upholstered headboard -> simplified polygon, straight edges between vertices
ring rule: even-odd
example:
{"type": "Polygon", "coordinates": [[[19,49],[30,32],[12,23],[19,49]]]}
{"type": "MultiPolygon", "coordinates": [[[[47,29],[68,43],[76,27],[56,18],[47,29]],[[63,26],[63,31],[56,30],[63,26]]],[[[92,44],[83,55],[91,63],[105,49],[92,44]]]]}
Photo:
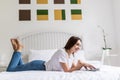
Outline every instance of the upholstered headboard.
{"type": "Polygon", "coordinates": [[[32,32],[34,33],[29,33],[22,35],[18,36],[20,40],[24,46],[23,51],[24,57],[25,55],[30,53],[30,49],[42,50],[47,49],[58,49],[64,47],[64,46],[69,38],[72,36],[77,36],[81,38],[82,38],[82,36],[75,34],[63,32],[32,32]]]}

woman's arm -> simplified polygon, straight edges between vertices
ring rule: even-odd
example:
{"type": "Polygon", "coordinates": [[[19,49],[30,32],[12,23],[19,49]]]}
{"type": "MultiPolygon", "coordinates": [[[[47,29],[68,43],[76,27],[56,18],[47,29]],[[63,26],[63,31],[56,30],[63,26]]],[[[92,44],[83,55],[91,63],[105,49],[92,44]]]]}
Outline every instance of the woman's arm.
{"type": "Polygon", "coordinates": [[[87,63],[81,62],[79,59],[78,62],[75,66],[75,63],[73,63],[71,68],[70,69],[66,63],[64,63],[60,62],[61,65],[65,73],[66,72],[71,72],[77,70],[79,70],[83,67],[88,70],[97,69],[92,65],[87,63]]]}
{"type": "Polygon", "coordinates": [[[66,72],[71,72],[76,70],[80,70],[83,66],[83,64],[77,63],[77,65],[76,65],[73,63],[71,68],[70,69],[66,63],[64,63],[60,62],[61,65],[65,73],[66,72]]]}

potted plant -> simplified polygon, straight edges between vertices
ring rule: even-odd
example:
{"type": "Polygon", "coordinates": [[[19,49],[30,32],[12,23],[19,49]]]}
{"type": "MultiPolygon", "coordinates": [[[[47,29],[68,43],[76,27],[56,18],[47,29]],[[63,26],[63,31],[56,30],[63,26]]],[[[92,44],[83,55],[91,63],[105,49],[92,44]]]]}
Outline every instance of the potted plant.
{"type": "Polygon", "coordinates": [[[107,54],[105,55],[109,55],[111,49],[112,51],[112,48],[108,47],[107,46],[106,35],[104,29],[98,25],[98,26],[102,31],[103,39],[104,43],[104,47],[102,49],[104,54],[105,53],[107,54]]]}

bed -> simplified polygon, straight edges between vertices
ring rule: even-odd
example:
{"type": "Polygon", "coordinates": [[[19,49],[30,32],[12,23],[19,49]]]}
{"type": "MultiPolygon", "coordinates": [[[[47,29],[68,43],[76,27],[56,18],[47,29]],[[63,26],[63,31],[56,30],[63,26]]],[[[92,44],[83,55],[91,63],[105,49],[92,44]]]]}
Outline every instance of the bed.
{"type": "MultiPolygon", "coordinates": [[[[35,71],[33,70],[29,71],[11,72],[7,72],[5,71],[0,73],[0,80],[120,80],[120,67],[111,66],[105,65],[103,65],[96,61],[93,61],[93,63],[91,62],[93,65],[97,66],[99,65],[100,70],[98,71],[87,71],[83,69],[71,72],[72,73],[67,72],[53,71],[35,71]]],[[[82,50],[78,52],[81,53],[75,57],[77,57],[81,59],[81,60],[85,60],[84,57],[84,40],[83,36],[77,34],[62,32],[35,32],[33,33],[29,33],[22,35],[18,36],[18,37],[24,46],[23,53],[23,58],[25,62],[27,62],[38,59],[42,59],[46,61],[53,55],[56,50],[63,47],[69,38],[70,37],[74,35],[80,37],[83,41],[82,50]]]]}

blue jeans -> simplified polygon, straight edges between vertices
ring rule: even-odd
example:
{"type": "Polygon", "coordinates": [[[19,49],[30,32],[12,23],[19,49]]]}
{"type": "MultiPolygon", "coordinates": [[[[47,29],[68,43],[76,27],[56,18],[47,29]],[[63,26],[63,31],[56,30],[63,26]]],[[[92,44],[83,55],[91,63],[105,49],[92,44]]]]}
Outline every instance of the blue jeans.
{"type": "Polygon", "coordinates": [[[35,60],[31,62],[24,64],[21,57],[21,52],[14,52],[12,56],[12,58],[8,66],[7,71],[22,71],[35,70],[45,70],[45,64],[44,66],[45,61],[39,60],[35,60]]]}

